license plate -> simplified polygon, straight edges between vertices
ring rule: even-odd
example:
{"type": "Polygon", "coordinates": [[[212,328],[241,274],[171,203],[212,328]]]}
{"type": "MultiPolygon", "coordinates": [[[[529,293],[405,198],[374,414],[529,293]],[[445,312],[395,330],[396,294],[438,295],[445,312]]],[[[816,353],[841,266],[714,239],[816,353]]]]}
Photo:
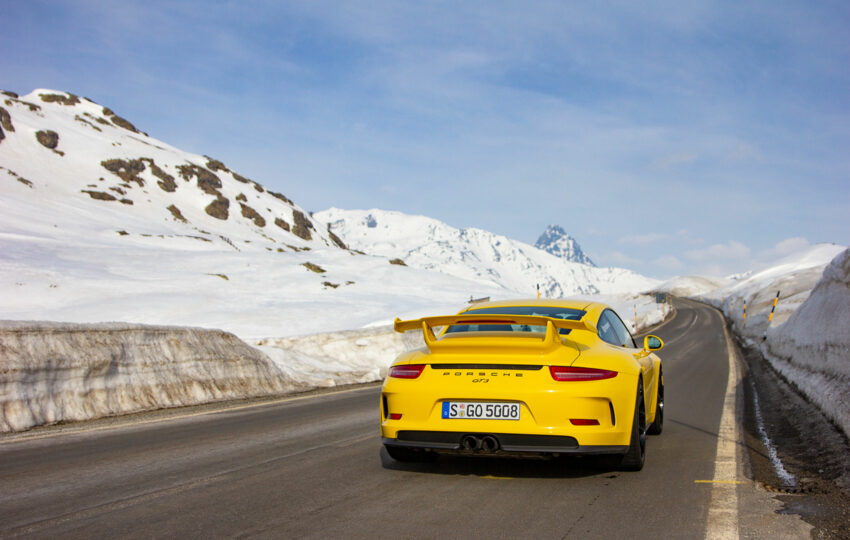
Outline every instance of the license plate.
{"type": "Polygon", "coordinates": [[[520,420],[520,404],[507,402],[443,402],[442,407],[442,418],[447,419],[483,419],[506,420],[520,420]]]}

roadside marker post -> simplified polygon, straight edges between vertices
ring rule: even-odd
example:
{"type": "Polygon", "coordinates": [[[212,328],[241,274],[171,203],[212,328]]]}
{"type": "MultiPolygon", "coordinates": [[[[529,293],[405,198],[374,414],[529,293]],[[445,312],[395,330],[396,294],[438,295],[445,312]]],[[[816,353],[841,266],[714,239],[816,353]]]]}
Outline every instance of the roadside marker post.
{"type": "Polygon", "coordinates": [[[768,321],[770,325],[770,321],[771,322],[774,315],[774,312],[778,302],[780,294],[780,291],[777,291],[776,297],[774,299],[772,308],[769,317],[768,321]]]}
{"type": "Polygon", "coordinates": [[[540,299],[540,287],[538,282],[537,287],[537,298],[540,299]]]}
{"type": "Polygon", "coordinates": [[[747,305],[745,300],[743,307],[743,325],[746,326],[747,312],[747,305]]]}

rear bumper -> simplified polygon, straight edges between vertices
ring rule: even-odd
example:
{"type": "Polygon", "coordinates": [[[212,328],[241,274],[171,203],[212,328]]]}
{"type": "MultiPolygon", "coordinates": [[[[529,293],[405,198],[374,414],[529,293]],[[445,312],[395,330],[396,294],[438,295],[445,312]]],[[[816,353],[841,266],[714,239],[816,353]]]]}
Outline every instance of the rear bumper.
{"type": "Polygon", "coordinates": [[[613,454],[625,454],[629,446],[580,446],[574,437],[566,436],[519,434],[511,433],[494,433],[398,430],[396,438],[382,438],[382,442],[386,445],[425,449],[449,453],[472,454],[526,454],[530,453],[588,455],[613,454]],[[498,449],[491,452],[463,449],[462,440],[468,436],[477,438],[494,437],[498,442],[498,449]]]}

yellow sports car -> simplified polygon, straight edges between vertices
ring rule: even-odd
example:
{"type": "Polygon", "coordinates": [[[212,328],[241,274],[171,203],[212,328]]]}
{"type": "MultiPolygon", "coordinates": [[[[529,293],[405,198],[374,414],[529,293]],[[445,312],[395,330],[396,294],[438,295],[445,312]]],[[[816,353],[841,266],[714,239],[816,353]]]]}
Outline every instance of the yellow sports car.
{"type": "Polygon", "coordinates": [[[402,354],[393,363],[383,384],[380,404],[382,441],[391,458],[401,461],[431,461],[440,453],[479,455],[543,456],[610,454],[622,470],[640,470],[644,465],[646,434],[661,434],[663,422],[663,379],[661,359],[653,353],[664,346],[657,336],[647,336],[639,349],[625,325],[610,307],[593,301],[537,300],[479,303],[455,315],[431,317],[407,321],[395,320],[395,331],[422,330],[426,347],[402,354]],[[433,328],[444,327],[436,336],[433,328]]]}

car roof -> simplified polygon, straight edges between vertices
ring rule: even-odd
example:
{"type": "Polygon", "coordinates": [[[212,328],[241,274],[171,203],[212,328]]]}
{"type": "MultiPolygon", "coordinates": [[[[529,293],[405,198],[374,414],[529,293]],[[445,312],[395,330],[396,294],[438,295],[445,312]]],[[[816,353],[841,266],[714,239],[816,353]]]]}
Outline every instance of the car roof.
{"type": "Polygon", "coordinates": [[[557,299],[542,299],[533,298],[529,299],[519,299],[476,303],[466,307],[463,311],[467,311],[488,308],[515,307],[528,306],[555,307],[571,309],[583,310],[589,313],[596,312],[600,312],[609,306],[602,303],[579,299],[571,299],[567,298],[557,299]]]}

